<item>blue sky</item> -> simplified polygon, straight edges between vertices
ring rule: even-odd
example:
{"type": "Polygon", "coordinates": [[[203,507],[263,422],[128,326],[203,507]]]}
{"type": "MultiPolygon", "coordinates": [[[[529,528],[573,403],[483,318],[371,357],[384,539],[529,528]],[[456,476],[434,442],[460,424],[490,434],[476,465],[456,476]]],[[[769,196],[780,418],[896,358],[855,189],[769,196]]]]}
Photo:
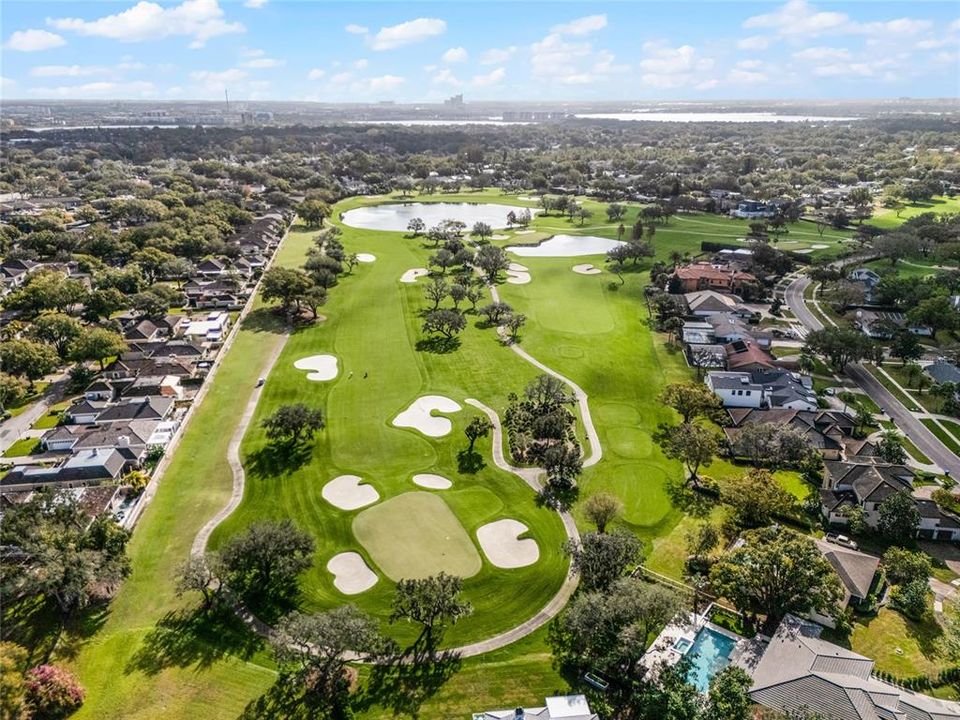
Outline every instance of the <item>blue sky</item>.
{"type": "Polygon", "coordinates": [[[955,97],[960,93],[960,6],[955,2],[819,2],[796,0],[773,2],[389,2],[311,2],[307,0],[187,0],[176,2],[45,2],[41,0],[3,0],[2,98],[45,98],[220,99],[226,86],[235,100],[435,101],[460,91],[470,99],[567,100],[955,97]]]}

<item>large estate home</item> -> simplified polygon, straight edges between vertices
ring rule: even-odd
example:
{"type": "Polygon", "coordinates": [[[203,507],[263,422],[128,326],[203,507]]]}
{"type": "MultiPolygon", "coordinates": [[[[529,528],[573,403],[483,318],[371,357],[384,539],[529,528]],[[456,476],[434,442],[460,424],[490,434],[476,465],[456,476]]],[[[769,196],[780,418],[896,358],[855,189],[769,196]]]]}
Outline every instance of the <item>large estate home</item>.
{"type": "Polygon", "coordinates": [[[725,408],[783,408],[787,409],[813,411],[818,408],[817,399],[812,387],[811,378],[780,369],[754,369],[748,372],[711,371],[706,374],[705,383],[721,400],[725,408]]]}
{"type": "Polygon", "coordinates": [[[690,293],[706,290],[737,294],[741,293],[745,284],[756,282],[756,278],[751,274],[731,267],[711,264],[706,262],[702,262],[676,267],[670,282],[671,292],[684,293],[690,293]]]}
{"type": "Polygon", "coordinates": [[[821,512],[830,524],[845,525],[849,523],[848,512],[854,507],[862,508],[865,523],[874,529],[878,526],[880,517],[879,510],[880,504],[894,493],[905,492],[910,494],[920,514],[918,537],[926,539],[955,541],[960,539],[960,518],[940,508],[934,501],[912,496],[915,472],[907,466],[875,463],[870,464],[834,461],[826,461],[823,484],[820,493],[821,512]]]}
{"type": "Polygon", "coordinates": [[[768,423],[790,426],[800,431],[809,446],[816,449],[825,460],[849,460],[855,458],[859,461],[869,460],[876,456],[876,445],[870,441],[853,437],[856,426],[855,420],[844,412],[824,409],[802,410],[786,408],[761,409],[753,407],[728,407],[727,411],[730,424],[723,429],[731,446],[735,446],[737,439],[743,428],[751,424],[768,423]]]}

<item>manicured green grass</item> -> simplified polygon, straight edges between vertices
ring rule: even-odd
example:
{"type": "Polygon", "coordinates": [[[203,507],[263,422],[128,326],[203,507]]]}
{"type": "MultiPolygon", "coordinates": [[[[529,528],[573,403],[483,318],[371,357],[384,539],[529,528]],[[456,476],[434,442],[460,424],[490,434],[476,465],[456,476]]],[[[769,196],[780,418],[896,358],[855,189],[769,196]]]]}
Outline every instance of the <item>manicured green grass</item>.
{"type": "Polygon", "coordinates": [[[915,412],[919,412],[923,410],[914,400],[897,387],[885,373],[871,363],[864,363],[861,365],[869,371],[875,378],[909,410],[915,412]]]}
{"type": "Polygon", "coordinates": [[[960,212],[960,197],[949,198],[945,196],[937,196],[928,202],[914,203],[909,204],[900,211],[899,218],[895,210],[883,208],[876,208],[871,218],[866,223],[885,229],[897,227],[910,218],[925,213],[931,212],[939,214],[955,213],[960,212]]]}
{"type": "MultiPolygon", "coordinates": [[[[457,518],[440,496],[426,492],[408,492],[377,504],[361,512],[353,521],[353,534],[387,577],[395,581],[405,578],[423,578],[442,573],[469,579],[481,569],[481,560],[476,548],[457,518]]],[[[476,493],[478,502],[489,501],[491,497],[476,493]]]]}
{"type": "Polygon", "coordinates": [[[864,393],[854,392],[842,392],[838,394],[839,399],[853,407],[850,412],[855,413],[858,407],[862,407],[872,414],[880,414],[880,408],[870,396],[864,393]]]}
{"type": "MultiPolygon", "coordinates": [[[[498,342],[493,330],[476,327],[478,316],[470,315],[456,352],[438,353],[415,350],[422,337],[420,312],[426,305],[422,284],[400,284],[399,279],[407,269],[425,266],[433,249],[399,232],[373,232],[344,227],[342,240],[348,252],[370,252],[377,262],[359,265],[334,288],[323,311],[327,321],[297,330],[290,338],[266,384],[241,452],[247,471],[244,501],[211,538],[212,548],[254,521],[288,517],[315,537],[318,546],[313,566],[302,576],[300,606],[305,610],[327,609],[349,601],[384,621],[384,629],[403,643],[417,635],[412,625],[387,625],[394,585],[354,534],[351,525],[359,511],[341,511],[322,498],[322,485],[341,474],[354,474],[375,485],[383,502],[416,489],[409,478],[416,473],[433,472],[454,481],[442,497],[472,539],[480,525],[508,517],[526,524],[542,551],[537,564],[512,570],[497,569],[484,559],[482,570],[464,581],[464,594],[475,610],[445,636],[449,645],[470,642],[502,632],[535,615],[561,587],[569,563],[560,550],[565,538],[558,514],[536,504],[534,492],[517,477],[499,470],[491,461],[490,438],[478,442],[476,450],[484,459],[484,466],[474,473],[460,472],[457,454],[466,449],[465,426],[478,411],[463,403],[473,397],[502,412],[509,392],[521,390],[538,371],[498,342]],[[281,404],[301,401],[324,409],[328,427],[301,454],[272,452],[258,423],[281,404]],[[392,427],[392,420],[415,399],[428,393],[447,396],[465,407],[447,416],[454,425],[450,436],[429,439],[415,430],[392,427]],[[326,564],[333,555],[347,551],[359,552],[381,580],[371,590],[347,597],[336,589],[326,564]],[[297,359],[321,353],[335,354],[341,374],[331,382],[311,382],[293,366],[297,359]]],[[[315,233],[298,230],[290,237],[306,248],[315,233]]],[[[356,198],[336,205],[333,216],[362,202],[356,198]]]]}
{"type": "MultiPolygon", "coordinates": [[[[960,443],[954,435],[942,428],[935,420],[928,418],[924,418],[919,420],[945,445],[953,452],[960,454],[960,443]]],[[[957,427],[950,429],[960,432],[960,426],[956,426],[955,422],[951,424],[957,427]]]]}
{"type": "Polygon", "coordinates": [[[942,632],[931,611],[921,622],[915,622],[888,608],[882,608],[874,618],[855,619],[848,645],[851,649],[876,661],[876,668],[894,675],[899,678],[907,678],[922,674],[935,674],[947,666],[946,661],[940,657],[937,642],[942,632]]]}
{"type": "Polygon", "coordinates": [[[74,399],[69,399],[50,406],[47,413],[37,420],[33,425],[33,429],[49,429],[57,426],[61,419],[63,412],[73,403],[74,399]]]}
{"type": "Polygon", "coordinates": [[[11,458],[26,456],[43,451],[37,438],[29,437],[20,439],[11,444],[3,454],[4,457],[11,458]]]}
{"type": "Polygon", "coordinates": [[[25,411],[42,396],[49,384],[48,382],[43,381],[39,381],[34,384],[33,390],[19,402],[10,406],[6,407],[6,411],[10,413],[11,417],[15,417],[21,414],[25,411]]]}

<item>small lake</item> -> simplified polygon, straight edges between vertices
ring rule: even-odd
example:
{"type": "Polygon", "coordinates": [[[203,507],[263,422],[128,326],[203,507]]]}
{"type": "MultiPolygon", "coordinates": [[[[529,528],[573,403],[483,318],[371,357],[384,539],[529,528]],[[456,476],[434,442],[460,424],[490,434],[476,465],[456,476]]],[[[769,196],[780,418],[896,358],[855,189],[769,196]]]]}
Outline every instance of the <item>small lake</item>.
{"type": "MultiPolygon", "coordinates": [[[[383,231],[406,231],[410,220],[420,217],[429,228],[449,219],[463,221],[469,230],[475,222],[483,222],[495,229],[507,228],[507,214],[512,211],[518,213],[528,208],[500,204],[450,203],[392,203],[352,209],[342,214],[341,219],[343,223],[351,227],[383,231]]],[[[535,209],[530,208],[531,213],[536,213],[535,209]]]]}
{"type": "Polygon", "coordinates": [[[521,257],[571,257],[604,254],[611,249],[625,243],[614,239],[592,236],[555,235],[537,245],[519,246],[511,246],[506,248],[507,251],[521,257]]]}

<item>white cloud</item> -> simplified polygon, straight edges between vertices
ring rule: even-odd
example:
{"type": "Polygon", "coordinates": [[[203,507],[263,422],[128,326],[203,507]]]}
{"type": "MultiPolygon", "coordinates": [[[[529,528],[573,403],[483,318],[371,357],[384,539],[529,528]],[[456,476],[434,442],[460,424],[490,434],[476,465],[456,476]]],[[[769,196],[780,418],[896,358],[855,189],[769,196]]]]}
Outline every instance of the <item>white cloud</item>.
{"type": "Polygon", "coordinates": [[[746,50],[761,50],[766,49],[769,45],[769,39],[764,36],[758,35],[756,36],[750,36],[739,40],[737,44],[738,48],[746,50]]]}
{"type": "Polygon", "coordinates": [[[461,81],[457,78],[449,68],[442,68],[433,75],[431,79],[431,84],[442,85],[447,85],[453,87],[458,87],[462,85],[461,81]]]}
{"type": "Polygon", "coordinates": [[[197,82],[208,85],[223,85],[234,82],[238,82],[247,78],[249,74],[245,71],[235,68],[222,71],[212,71],[206,70],[194,71],[190,73],[191,79],[197,82]]]}
{"type": "Polygon", "coordinates": [[[17,84],[15,80],[6,77],[0,76],[0,88],[5,90],[13,88],[17,84]]]}
{"type": "Polygon", "coordinates": [[[246,48],[241,51],[241,56],[251,58],[262,57],[266,55],[266,51],[262,49],[254,48],[246,48]]]}
{"type": "Polygon", "coordinates": [[[371,46],[376,51],[388,50],[419,42],[443,34],[446,30],[446,22],[440,19],[432,18],[418,18],[413,20],[387,27],[383,27],[372,37],[371,46]]]}
{"type": "Polygon", "coordinates": [[[455,47],[447,50],[442,57],[442,61],[446,63],[457,63],[466,61],[468,57],[468,53],[466,49],[462,47],[455,47]]]}
{"type": "Polygon", "coordinates": [[[859,63],[840,62],[821,65],[813,69],[814,76],[823,77],[852,76],[869,77],[873,75],[873,69],[868,63],[859,63]]]}
{"type": "Polygon", "coordinates": [[[318,68],[314,68],[309,71],[307,75],[307,79],[311,81],[316,81],[321,79],[326,76],[326,71],[322,69],[318,68]]]}
{"type": "Polygon", "coordinates": [[[711,79],[700,82],[694,85],[694,89],[703,91],[712,89],[718,86],[719,82],[717,79],[711,79]]]}
{"type": "Polygon", "coordinates": [[[245,7],[253,9],[259,9],[263,7],[267,4],[268,0],[246,0],[243,4],[245,7]]]}
{"type": "Polygon", "coordinates": [[[674,48],[660,42],[648,42],[643,45],[645,55],[639,64],[642,82],[652,87],[664,89],[677,88],[702,84],[710,78],[704,78],[703,73],[713,68],[714,59],[700,56],[694,47],[687,45],[674,48]]]}
{"type": "Polygon", "coordinates": [[[57,98],[84,99],[92,97],[109,98],[152,97],[156,95],[156,88],[153,83],[145,81],[137,81],[126,83],[120,83],[105,81],[99,81],[79,85],[48,87],[33,87],[28,90],[29,95],[44,98],[57,98]]]}
{"type": "Polygon", "coordinates": [[[369,27],[363,26],[356,24],[347,24],[344,29],[347,33],[359,35],[365,35],[369,33],[369,27]]]}
{"type": "Polygon", "coordinates": [[[506,75],[506,69],[500,66],[489,73],[477,75],[472,78],[471,84],[476,87],[488,87],[496,85],[503,81],[506,75]]]}
{"type": "Polygon", "coordinates": [[[241,63],[242,68],[243,67],[254,69],[266,69],[279,67],[285,65],[285,60],[266,57],[259,57],[241,63]]]}
{"type": "Polygon", "coordinates": [[[851,55],[850,51],[845,48],[819,47],[812,47],[793,53],[794,59],[809,61],[826,61],[849,60],[851,55]]]}
{"type": "Polygon", "coordinates": [[[353,75],[351,72],[345,71],[336,74],[332,76],[330,82],[334,84],[342,84],[352,79],[353,75]]]}
{"type": "Polygon", "coordinates": [[[482,54],[480,60],[480,64],[485,65],[501,64],[507,61],[516,53],[517,46],[510,46],[505,48],[493,48],[489,49],[482,54]]]}
{"type": "Polygon", "coordinates": [[[746,28],[769,28],[782,35],[798,35],[815,36],[833,30],[838,30],[849,25],[850,19],[845,13],[835,12],[818,11],[804,0],[790,0],[773,13],[762,14],[748,18],[742,25],[746,28]]]}
{"type": "Polygon", "coordinates": [[[14,32],[4,45],[5,48],[16,51],[29,52],[46,50],[62,46],[66,42],[61,36],[42,29],[30,29],[28,30],[14,32]]]}
{"type": "Polygon", "coordinates": [[[105,68],[101,66],[60,65],[49,65],[45,66],[39,66],[31,68],[29,75],[36,77],[81,77],[104,74],[105,68]]]}
{"type": "Polygon", "coordinates": [[[743,70],[759,70],[767,65],[762,61],[754,59],[748,59],[746,60],[737,61],[735,68],[743,70]]]}
{"type": "Polygon", "coordinates": [[[136,5],[122,12],[90,21],[77,18],[47,18],[47,24],[59,30],[75,32],[81,35],[106,38],[124,42],[138,42],[174,36],[186,36],[191,38],[190,48],[203,47],[207,40],[221,35],[244,32],[245,28],[242,24],[225,20],[223,11],[216,0],[184,0],[180,5],[165,7],[145,0],[141,0],[136,5]]]}
{"type": "Polygon", "coordinates": [[[406,81],[404,77],[389,75],[390,74],[377,77],[359,79],[351,84],[351,91],[361,94],[377,94],[388,93],[402,86],[406,81]]]}
{"type": "Polygon", "coordinates": [[[915,35],[932,29],[933,23],[928,20],[920,20],[909,18],[901,18],[888,21],[873,22],[857,26],[856,31],[881,37],[892,35],[898,38],[909,35],[915,35]]]}
{"type": "Polygon", "coordinates": [[[605,14],[599,14],[597,15],[585,16],[566,23],[556,25],[551,28],[551,33],[566,35],[581,36],[600,30],[607,26],[607,18],[605,14]]]}
{"type": "Polygon", "coordinates": [[[735,84],[755,84],[765,82],[768,78],[766,74],[749,70],[735,68],[728,73],[728,80],[735,84]]]}
{"type": "Polygon", "coordinates": [[[353,62],[353,68],[360,70],[364,69],[369,66],[369,62],[366,58],[361,58],[353,62]]]}

